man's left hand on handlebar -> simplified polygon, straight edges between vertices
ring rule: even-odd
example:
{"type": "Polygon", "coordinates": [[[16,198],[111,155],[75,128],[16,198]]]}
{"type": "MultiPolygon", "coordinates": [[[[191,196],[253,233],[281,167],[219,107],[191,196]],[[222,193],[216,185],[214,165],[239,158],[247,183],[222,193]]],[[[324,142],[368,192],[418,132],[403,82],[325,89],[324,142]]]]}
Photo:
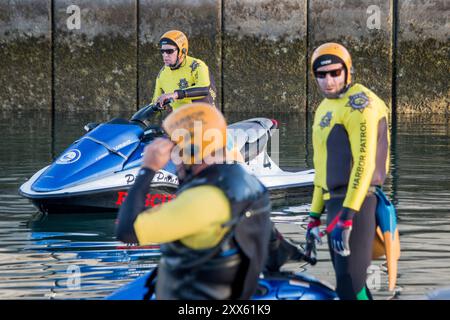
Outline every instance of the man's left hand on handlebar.
{"type": "Polygon", "coordinates": [[[142,167],[149,168],[155,172],[161,169],[167,164],[170,159],[172,148],[174,147],[174,143],[170,140],[165,138],[157,138],[150,144],[145,148],[143,158],[143,162],[142,167]]]}
{"type": "Polygon", "coordinates": [[[170,93],[162,94],[162,95],[158,97],[157,102],[158,104],[159,102],[160,106],[164,106],[164,104],[166,101],[171,99],[176,100],[178,99],[178,95],[175,91],[174,93],[170,93]]]}

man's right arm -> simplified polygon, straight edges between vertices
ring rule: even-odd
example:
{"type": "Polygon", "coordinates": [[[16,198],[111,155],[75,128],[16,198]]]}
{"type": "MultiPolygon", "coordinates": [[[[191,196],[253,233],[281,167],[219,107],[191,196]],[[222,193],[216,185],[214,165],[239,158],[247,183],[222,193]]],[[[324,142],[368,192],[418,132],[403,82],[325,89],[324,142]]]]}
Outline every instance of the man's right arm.
{"type": "Polygon", "coordinates": [[[312,203],[310,211],[310,215],[311,215],[318,218],[322,213],[324,209],[323,191],[321,187],[315,185],[314,187],[312,203]]]}
{"type": "Polygon", "coordinates": [[[142,245],[153,243],[161,243],[170,242],[194,235],[216,224],[223,224],[231,218],[231,206],[223,191],[216,187],[207,185],[185,190],[173,200],[143,212],[137,217],[134,223],[134,231],[139,242],[142,245]]]}
{"type": "Polygon", "coordinates": [[[189,87],[184,89],[176,90],[175,91],[178,95],[178,99],[191,98],[197,98],[205,97],[209,94],[211,82],[209,69],[207,65],[202,61],[195,61],[198,62],[198,66],[192,76],[196,79],[195,81],[195,85],[189,87]]]}
{"type": "Polygon", "coordinates": [[[137,243],[138,241],[133,225],[140,212],[144,211],[145,207],[145,197],[149,191],[151,182],[156,172],[148,168],[141,168],[136,179],[134,184],[130,189],[126,198],[119,210],[118,217],[116,224],[116,236],[118,240],[127,243],[137,243]]]}
{"type": "Polygon", "coordinates": [[[137,243],[137,237],[133,225],[139,214],[145,209],[144,206],[146,194],[149,192],[151,182],[156,172],[164,167],[170,159],[171,151],[173,147],[173,143],[169,140],[164,138],[157,138],[152,143],[145,147],[142,162],[142,167],[139,171],[134,184],[130,189],[126,199],[119,211],[116,234],[119,240],[129,243],[137,243]]]}
{"type": "Polygon", "coordinates": [[[163,70],[161,70],[156,79],[155,87],[153,96],[152,101],[152,103],[156,103],[157,99],[164,93],[161,86],[160,81],[160,75],[162,71],[163,70]]]}

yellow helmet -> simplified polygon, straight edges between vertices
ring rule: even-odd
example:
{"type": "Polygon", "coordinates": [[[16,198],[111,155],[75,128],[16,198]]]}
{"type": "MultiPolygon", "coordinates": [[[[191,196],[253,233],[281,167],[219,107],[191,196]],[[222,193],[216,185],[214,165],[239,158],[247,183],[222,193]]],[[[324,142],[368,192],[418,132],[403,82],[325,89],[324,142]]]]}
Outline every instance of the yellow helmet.
{"type": "Polygon", "coordinates": [[[350,85],[352,81],[352,77],[353,69],[351,56],[345,47],[337,43],[330,42],[320,45],[314,52],[311,59],[311,68],[313,75],[316,70],[320,67],[326,65],[336,63],[342,63],[346,69],[346,86],[350,85]]]}
{"type": "Polygon", "coordinates": [[[181,61],[183,56],[186,56],[188,53],[188,40],[186,36],[183,32],[176,30],[170,30],[163,34],[160,39],[159,43],[160,45],[164,44],[168,44],[175,45],[178,49],[178,61],[182,62],[181,61]]]}
{"type": "Polygon", "coordinates": [[[163,128],[177,146],[184,164],[200,164],[208,156],[214,154],[219,150],[224,155],[226,145],[227,137],[226,129],[227,125],[224,117],[220,111],[210,104],[204,103],[190,103],[182,106],[171,113],[163,122],[163,128]]]}

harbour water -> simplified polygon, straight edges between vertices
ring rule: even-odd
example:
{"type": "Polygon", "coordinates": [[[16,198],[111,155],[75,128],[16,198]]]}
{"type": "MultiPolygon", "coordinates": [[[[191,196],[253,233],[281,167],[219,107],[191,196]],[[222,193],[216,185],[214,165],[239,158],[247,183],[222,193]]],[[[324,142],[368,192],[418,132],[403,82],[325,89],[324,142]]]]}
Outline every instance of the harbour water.
{"type": "MultiPolygon", "coordinates": [[[[0,130],[2,137],[0,145],[0,299],[101,299],[122,285],[152,269],[159,259],[158,247],[129,247],[115,240],[114,233],[115,214],[73,214],[45,215],[38,213],[29,201],[18,195],[18,187],[35,172],[49,163],[73,141],[84,133],[83,127],[87,122],[107,120],[117,116],[97,113],[75,113],[55,114],[52,127],[52,115],[33,112],[2,112],[0,130]]],[[[424,298],[426,294],[437,288],[450,287],[450,136],[449,118],[442,116],[409,116],[399,115],[396,123],[392,124],[391,170],[384,189],[397,206],[402,254],[399,263],[399,273],[395,299],[424,298]]],[[[289,115],[271,113],[262,115],[277,119],[280,125],[280,166],[312,168],[311,124],[312,116],[307,114],[289,115]]],[[[281,203],[273,208],[272,217],[286,237],[300,243],[304,241],[307,214],[311,198],[305,197],[285,204],[281,203]]],[[[305,272],[334,285],[334,276],[326,246],[322,245],[319,249],[317,266],[312,267],[303,263],[288,263],[286,269],[305,272]]],[[[371,265],[369,281],[376,299],[388,299],[394,296],[388,292],[386,270],[382,260],[377,260],[371,265]]],[[[228,114],[229,122],[245,119],[257,114],[228,114]]]]}

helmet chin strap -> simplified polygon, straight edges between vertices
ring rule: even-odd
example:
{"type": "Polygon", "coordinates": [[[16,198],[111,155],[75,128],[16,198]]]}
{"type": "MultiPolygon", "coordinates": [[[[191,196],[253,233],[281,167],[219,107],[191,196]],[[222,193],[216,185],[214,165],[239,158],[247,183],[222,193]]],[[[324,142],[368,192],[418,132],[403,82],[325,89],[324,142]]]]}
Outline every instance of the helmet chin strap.
{"type": "Polygon", "coordinates": [[[180,65],[178,56],[177,59],[175,63],[170,65],[169,66],[171,70],[173,70],[178,69],[180,65]]]}
{"type": "Polygon", "coordinates": [[[338,93],[328,94],[322,92],[323,96],[324,96],[328,99],[337,99],[342,98],[351,86],[351,83],[342,88],[338,93]]]}
{"type": "Polygon", "coordinates": [[[185,60],[186,55],[183,50],[182,58],[183,58],[181,62],[180,63],[180,59],[178,55],[177,54],[177,59],[175,63],[171,65],[168,66],[172,69],[170,70],[175,70],[179,68],[184,60],[185,60]]]}

